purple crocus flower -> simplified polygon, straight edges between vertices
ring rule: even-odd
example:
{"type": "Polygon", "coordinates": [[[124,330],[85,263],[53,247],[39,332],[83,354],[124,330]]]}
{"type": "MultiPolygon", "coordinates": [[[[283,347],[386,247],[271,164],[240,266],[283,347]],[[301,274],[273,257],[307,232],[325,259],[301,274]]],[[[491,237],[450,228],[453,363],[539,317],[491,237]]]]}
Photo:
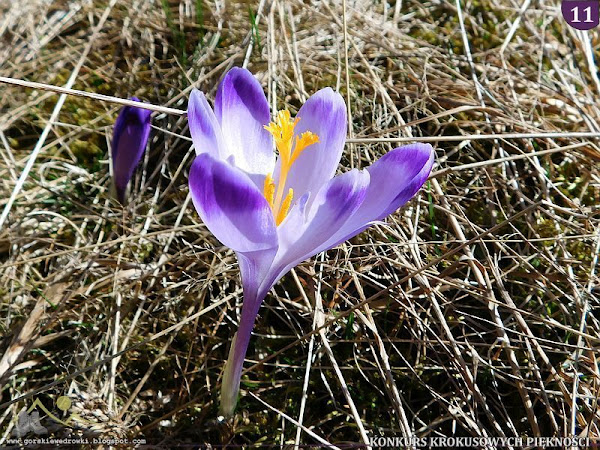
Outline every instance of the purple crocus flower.
{"type": "MultiPolygon", "coordinates": [[[[125,106],[121,110],[115,123],[112,142],[112,158],[114,182],[118,200],[124,204],[126,189],[128,184],[145,150],[150,131],[151,112],[150,110],[129,106],[125,106]]],[[[140,100],[135,97],[130,99],[139,102],[140,100]]]]}
{"type": "Polygon", "coordinates": [[[294,120],[288,111],[280,111],[271,124],[268,104],[260,84],[247,69],[234,68],[228,72],[218,88],[213,112],[203,93],[197,90],[192,91],[188,107],[188,121],[197,156],[190,169],[189,182],[194,205],[205,224],[222,243],[236,252],[240,266],[244,297],[239,329],[233,339],[222,382],[221,399],[221,414],[232,415],[236,405],[242,368],[254,323],[261,303],[272,286],[297,264],[354,236],[395,211],[413,197],[429,176],[434,160],[434,151],[430,145],[414,144],[392,150],[365,170],[353,170],[334,176],[344,147],[347,122],[345,103],[340,95],[329,88],[318,91],[301,108],[294,120]],[[278,151],[278,158],[273,151],[273,141],[278,151]]]}

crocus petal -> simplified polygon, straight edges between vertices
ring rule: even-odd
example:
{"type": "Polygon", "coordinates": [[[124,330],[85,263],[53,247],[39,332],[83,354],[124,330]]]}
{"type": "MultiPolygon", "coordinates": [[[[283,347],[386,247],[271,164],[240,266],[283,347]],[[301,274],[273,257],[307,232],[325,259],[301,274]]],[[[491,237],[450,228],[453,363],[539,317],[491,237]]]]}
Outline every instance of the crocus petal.
{"type": "Polygon", "coordinates": [[[333,247],[363,231],[375,221],[382,220],[402,206],[414,196],[428,178],[433,165],[435,153],[430,144],[413,144],[394,149],[386,154],[367,169],[370,175],[370,183],[364,200],[360,207],[325,245],[333,247]]]}
{"type": "MultiPolygon", "coordinates": [[[[145,109],[129,106],[125,106],[121,110],[115,123],[111,148],[112,150],[112,158],[114,182],[118,198],[121,203],[124,203],[126,189],[135,169],[139,162],[145,150],[150,132],[151,111],[145,109]]],[[[140,102],[138,98],[133,97],[132,100],[140,102]]]]}
{"type": "Polygon", "coordinates": [[[278,229],[280,246],[271,270],[271,277],[266,279],[260,289],[268,291],[273,284],[293,267],[299,263],[328,248],[327,243],[336,233],[355,213],[364,201],[369,184],[369,172],[355,169],[332,178],[317,194],[308,211],[301,205],[296,205],[278,229]]]}
{"type": "Polygon", "coordinates": [[[208,154],[198,155],[191,167],[189,177],[190,190],[195,208],[210,231],[225,245],[238,252],[247,253],[277,247],[277,235],[275,223],[272,212],[265,198],[244,172],[222,161],[217,160],[208,154]]]}
{"type": "Polygon", "coordinates": [[[270,120],[269,106],[263,90],[259,82],[248,70],[240,68],[233,68],[228,72],[219,86],[215,100],[215,115],[220,124],[224,140],[229,151],[234,157],[235,165],[249,174],[255,182],[264,180],[264,175],[273,172],[275,160],[271,135],[264,127],[270,120]]]}
{"type": "Polygon", "coordinates": [[[300,109],[296,117],[300,119],[295,130],[296,136],[300,136],[303,132],[310,131],[318,136],[319,142],[308,147],[302,152],[291,168],[288,176],[286,190],[291,187],[294,191],[294,195],[299,198],[307,192],[317,193],[335,174],[343,151],[347,128],[347,119],[345,103],[341,95],[330,88],[325,88],[312,95],[300,109]]]}
{"type": "Polygon", "coordinates": [[[196,89],[193,89],[190,95],[187,113],[189,126],[196,153],[198,155],[206,153],[217,159],[225,160],[230,155],[225,147],[221,130],[218,122],[212,109],[208,103],[203,93],[196,89]]]}

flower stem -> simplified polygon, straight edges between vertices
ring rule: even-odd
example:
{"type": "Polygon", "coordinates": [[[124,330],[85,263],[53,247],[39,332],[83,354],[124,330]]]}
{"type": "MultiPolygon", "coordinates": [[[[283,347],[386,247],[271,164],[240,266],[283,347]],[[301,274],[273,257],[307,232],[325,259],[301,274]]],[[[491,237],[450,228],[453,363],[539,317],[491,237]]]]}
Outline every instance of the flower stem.
{"type": "Polygon", "coordinates": [[[241,376],[243,364],[249,343],[256,316],[262,300],[253,299],[249,299],[245,297],[238,331],[234,336],[230,349],[229,354],[224,370],[220,398],[220,414],[226,417],[232,416],[236,406],[239,392],[241,376]]]}

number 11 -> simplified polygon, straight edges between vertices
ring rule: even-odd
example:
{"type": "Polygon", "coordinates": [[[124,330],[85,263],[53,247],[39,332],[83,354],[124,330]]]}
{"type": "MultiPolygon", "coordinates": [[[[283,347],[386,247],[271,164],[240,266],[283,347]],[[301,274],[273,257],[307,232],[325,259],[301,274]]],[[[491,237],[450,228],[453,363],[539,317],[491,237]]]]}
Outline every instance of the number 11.
{"type": "MultiPolygon", "coordinates": [[[[572,22],[575,23],[582,23],[579,19],[579,7],[574,7],[571,11],[573,14],[573,18],[572,22]]],[[[591,7],[588,7],[583,10],[584,11],[586,15],[586,19],[583,23],[591,23],[593,22],[591,18],[591,7]]]]}

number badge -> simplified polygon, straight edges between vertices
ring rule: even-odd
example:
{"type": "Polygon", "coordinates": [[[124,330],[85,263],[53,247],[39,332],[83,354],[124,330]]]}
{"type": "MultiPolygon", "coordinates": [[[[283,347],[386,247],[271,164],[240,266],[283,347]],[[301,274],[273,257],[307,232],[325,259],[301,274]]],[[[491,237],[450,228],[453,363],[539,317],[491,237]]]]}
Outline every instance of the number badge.
{"type": "Polygon", "coordinates": [[[579,30],[589,30],[599,25],[600,21],[600,2],[597,0],[563,0],[561,6],[562,14],[567,23],[571,26],[579,30]]]}

